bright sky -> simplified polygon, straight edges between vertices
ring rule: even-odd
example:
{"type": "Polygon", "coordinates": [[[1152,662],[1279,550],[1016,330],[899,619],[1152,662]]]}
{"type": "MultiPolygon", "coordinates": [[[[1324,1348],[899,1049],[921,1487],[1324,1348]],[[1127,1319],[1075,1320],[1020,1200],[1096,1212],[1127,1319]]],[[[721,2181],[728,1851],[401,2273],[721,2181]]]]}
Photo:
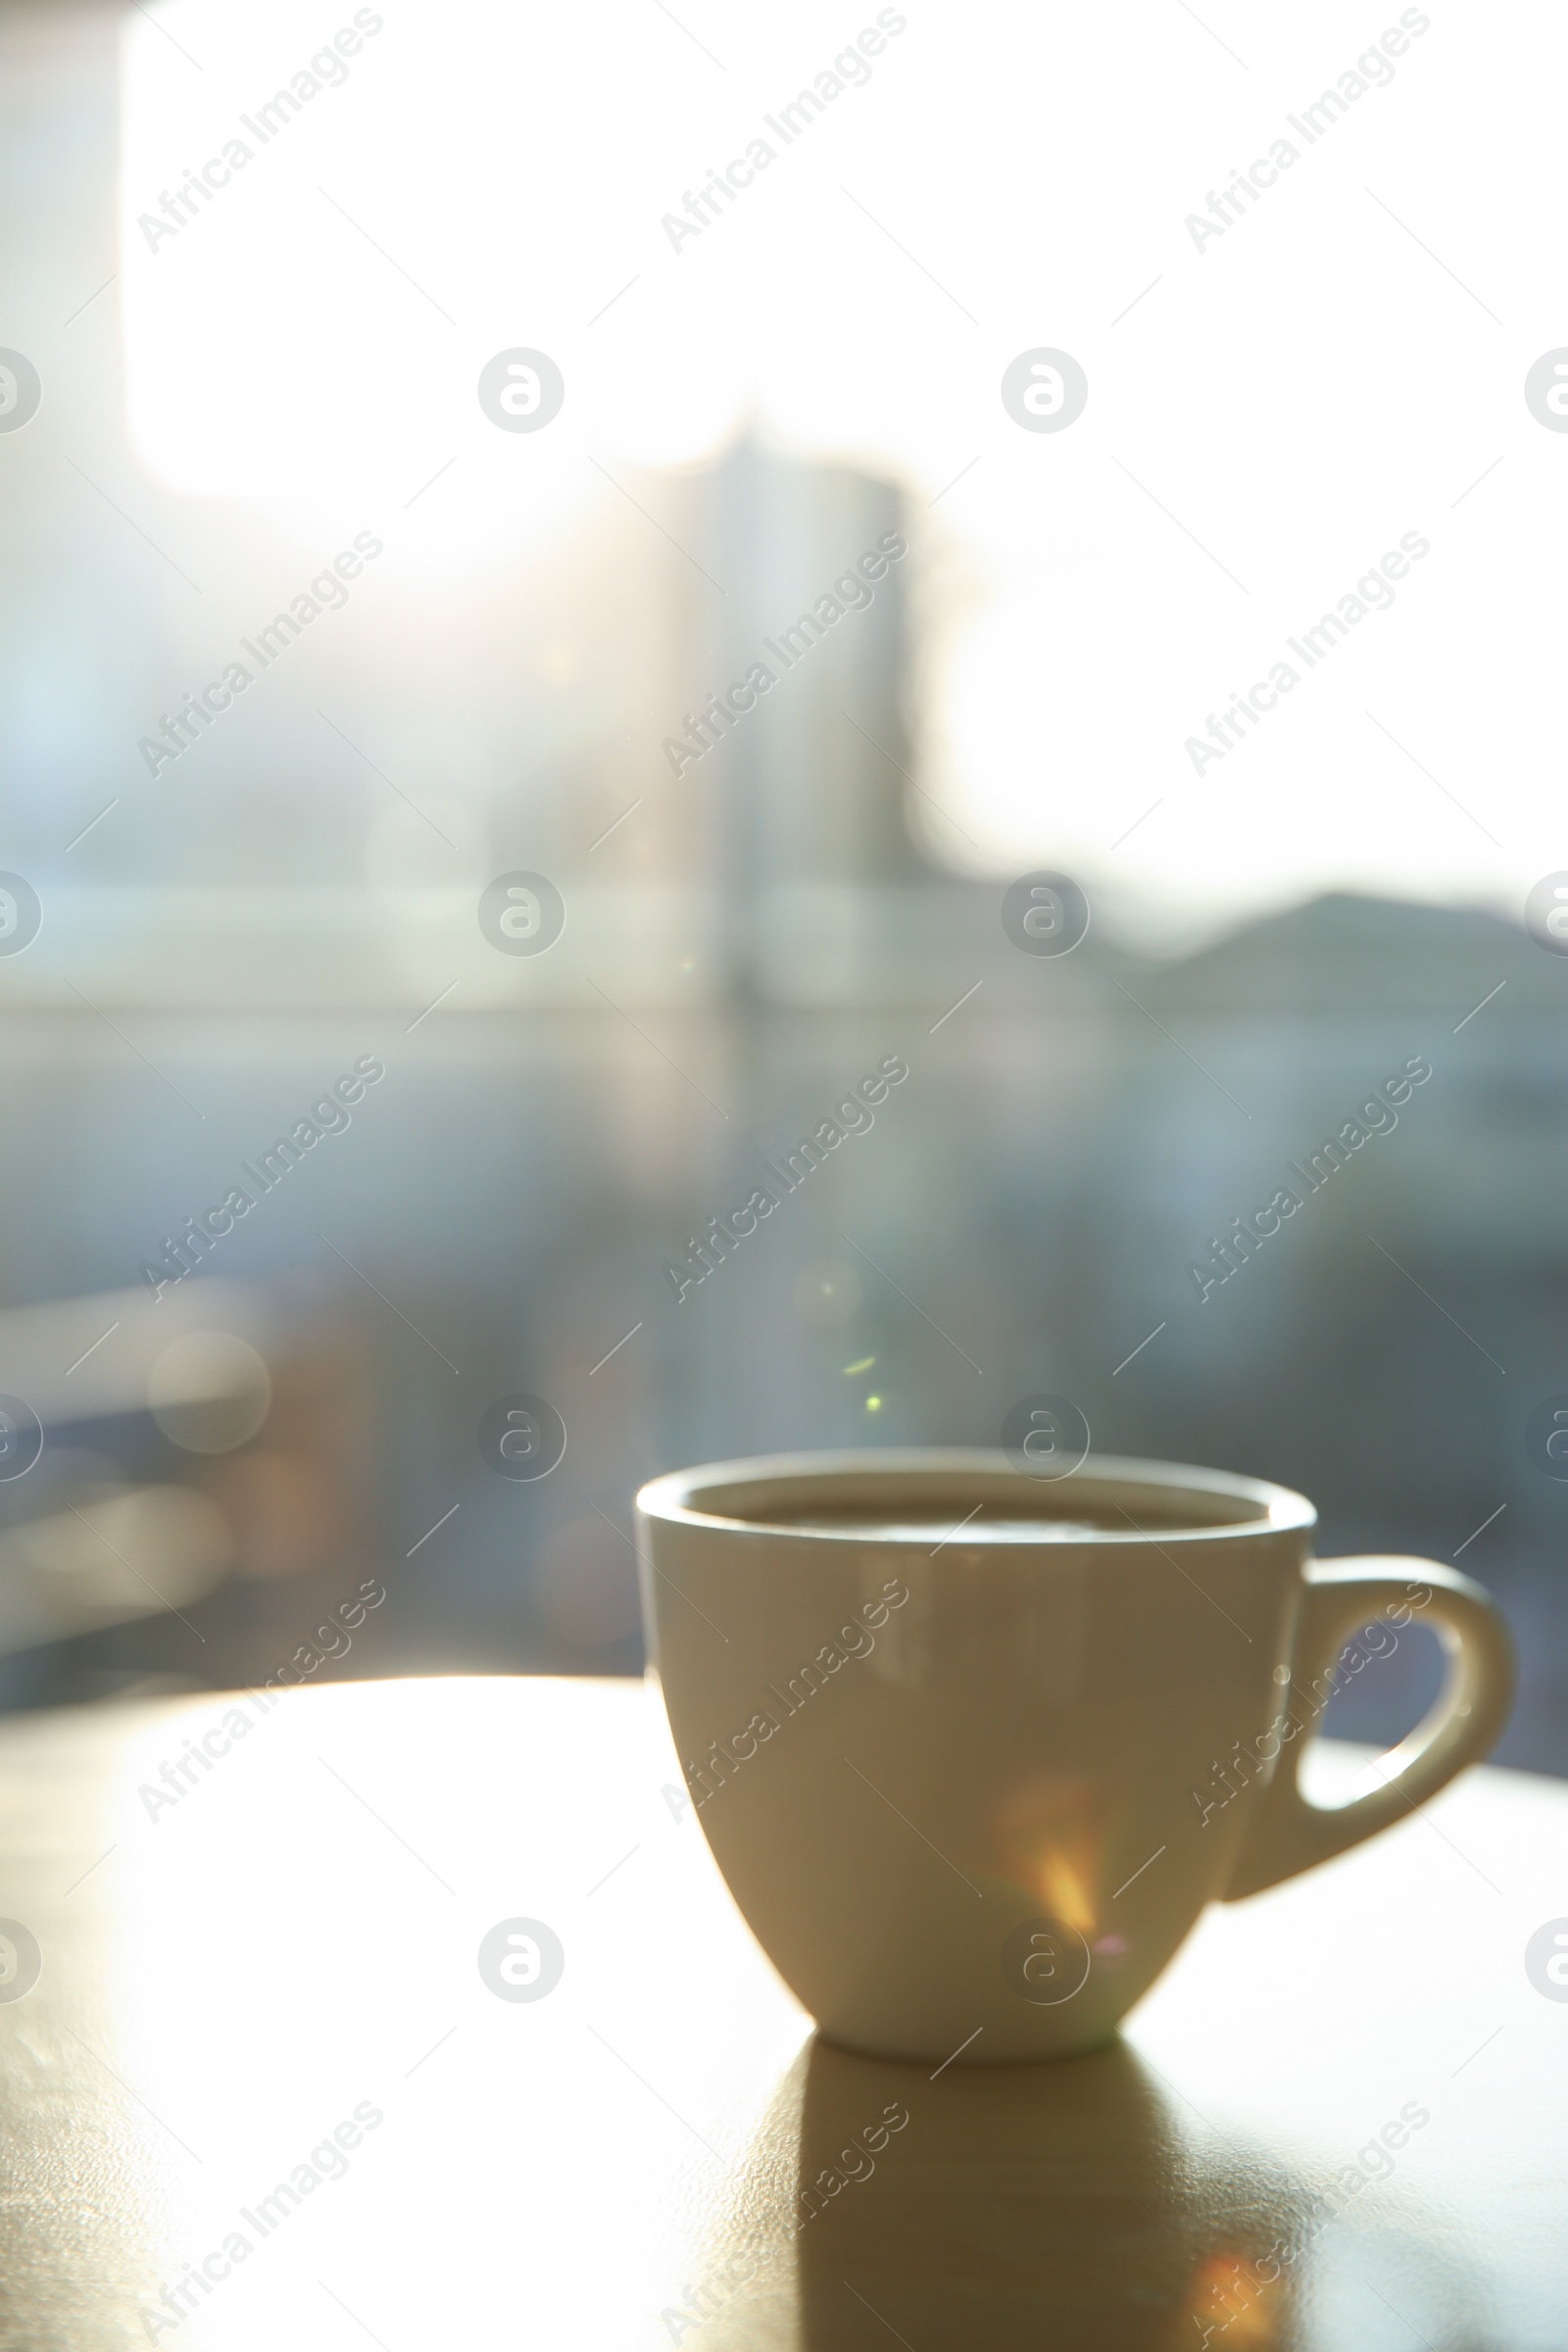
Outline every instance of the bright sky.
{"type": "Polygon", "coordinates": [[[1484,16],[1360,0],[1299,17],[1231,1],[1139,0],[1113,11],[992,4],[882,9],[883,49],[789,145],[765,123],[880,21],[876,6],[812,1],[786,14],[716,0],[611,0],[582,11],[460,0],[378,0],[345,74],[265,145],[241,124],[356,20],[345,0],[221,9],[212,0],[168,0],[126,32],[122,285],[135,439],[152,472],[188,494],[266,497],[297,512],[356,484],[387,513],[459,457],[410,515],[436,579],[611,496],[594,470],[703,459],[749,416],[788,450],[865,463],[907,486],[927,649],[922,779],[973,838],[942,850],[986,872],[1062,864],[1154,943],[1333,886],[1516,907],[1533,881],[1568,862],[1558,715],[1568,440],[1526,409],[1526,370],[1568,338],[1557,243],[1559,122],[1568,29],[1546,6],[1508,0],[1484,16]],[[568,387],[562,415],[538,436],[496,432],[474,397],[483,363],[516,344],[550,353],[568,387]],[[1002,406],[1003,369],[1035,347],[1066,350],[1088,374],[1086,411],[1062,432],[1024,431],[1002,406]],[[1288,648],[1411,533],[1431,548],[1314,668],[1288,648]],[[1300,677],[1241,744],[1197,772],[1185,742],[1284,660],[1300,677]],[[137,218],[238,135],[253,157],[177,233],[149,246],[137,218]],[[776,154],[717,219],[674,250],[661,219],[761,137],[776,154]],[[1282,138],[1298,158],[1200,251],[1184,220],[1282,138]],[[1311,140],[1289,124],[1391,32],[1345,114],[1311,140]],[[1506,104],[1478,104],[1507,64],[1506,104]]]}

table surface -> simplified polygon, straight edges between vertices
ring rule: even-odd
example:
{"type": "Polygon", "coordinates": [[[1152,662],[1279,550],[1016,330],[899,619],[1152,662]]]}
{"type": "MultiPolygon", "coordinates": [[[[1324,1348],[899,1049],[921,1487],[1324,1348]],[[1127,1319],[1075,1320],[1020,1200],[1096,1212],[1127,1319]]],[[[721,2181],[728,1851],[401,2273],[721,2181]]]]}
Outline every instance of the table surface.
{"type": "Polygon", "coordinates": [[[657,1700],[635,1684],[497,1680],[343,1685],[283,1697],[161,1701],[14,1720],[0,1729],[0,1911],[36,1936],[42,1972],[25,1997],[1,2000],[5,2343],[49,2352],[172,2343],[184,2347],[593,2352],[686,2344],[711,2352],[1159,2348],[1550,2348],[1568,2343],[1568,2006],[1536,1990],[1523,1962],[1532,1933],[1568,1910],[1568,1788],[1500,1771],[1476,1771],[1397,1831],[1286,1887],[1211,1912],[1108,2052],[1023,2070],[886,2066],[821,2044],[734,1912],[685,1797],[657,1700]],[[544,1998],[497,1998],[477,1966],[486,1932],[513,1918],[543,1922],[561,1939],[564,1973],[544,1998]],[[175,1762],[228,1717],[209,1770],[175,1762]]]}

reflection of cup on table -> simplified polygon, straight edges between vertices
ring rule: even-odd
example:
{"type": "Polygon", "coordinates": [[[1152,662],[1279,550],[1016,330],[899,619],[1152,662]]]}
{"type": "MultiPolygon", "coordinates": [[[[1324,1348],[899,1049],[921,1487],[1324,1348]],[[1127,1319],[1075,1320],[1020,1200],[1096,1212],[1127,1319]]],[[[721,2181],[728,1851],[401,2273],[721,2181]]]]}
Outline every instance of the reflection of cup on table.
{"type": "MultiPolygon", "coordinates": [[[[1277,2163],[1270,2164],[1268,2203],[1255,2193],[1260,2148],[1228,2140],[1223,2159],[1192,2130],[1194,2119],[1126,2042],[1052,2070],[950,2069],[932,2084],[929,2068],[864,2060],[816,2038],[808,2047],[801,2089],[792,2229],[801,2343],[818,2352],[871,2342],[868,2311],[923,2352],[988,2351],[1163,2352],[1202,2333],[1192,2322],[1212,2317],[1200,2283],[1218,2254],[1239,2278],[1269,2254],[1279,2215],[1301,2191],[1277,2163]],[[864,2120],[892,2109],[908,2123],[872,2154],[864,2120]]],[[[1232,2296],[1245,2323],[1229,2341],[1269,2342],[1298,2300],[1297,2280],[1276,2262],[1263,2264],[1256,2292],[1232,2296]]]]}
{"type": "Polygon", "coordinates": [[[1312,1561],[1312,1506],[1285,1490],[1216,1472],[1102,1458],[1059,1480],[1034,1479],[992,1451],[913,1451],[783,1457],[712,1466],[657,1480],[638,1496],[650,1642],[691,1794],[735,1900],[789,1986],[834,2039],[874,2054],[978,2063],[1070,2054],[1100,2044],[1165,1965],[1207,1902],[1258,1891],[1402,1819],[1492,1744],[1513,1690],[1510,1642],[1483,1590],[1449,1568],[1416,1560],[1312,1561]],[[1322,1711],[1342,1645],[1376,1620],[1390,1645],[1417,1613],[1443,1638],[1450,1667],[1438,1704],[1395,1755],[1387,1785],[1336,1811],[1308,1805],[1296,1785],[1300,1754],[1322,1711]]]}

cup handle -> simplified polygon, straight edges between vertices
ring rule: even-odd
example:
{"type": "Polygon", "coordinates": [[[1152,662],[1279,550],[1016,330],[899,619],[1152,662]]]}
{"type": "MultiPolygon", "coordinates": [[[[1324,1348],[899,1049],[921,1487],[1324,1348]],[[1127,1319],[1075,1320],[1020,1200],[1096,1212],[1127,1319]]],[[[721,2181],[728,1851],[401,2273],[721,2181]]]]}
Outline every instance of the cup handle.
{"type": "Polygon", "coordinates": [[[1481,1586],[1452,1568],[1413,1557],[1339,1558],[1306,1564],[1286,1712],[1298,1729],[1280,1747],[1275,1769],[1223,1898],[1230,1901],[1259,1891],[1332,1857],[1405,1817],[1492,1747],[1509,1715],[1515,1681],[1513,1646],[1505,1623],[1481,1586]],[[1431,1710],[1385,1761],[1396,1768],[1382,1787],[1339,1809],[1309,1804],[1298,1788],[1300,1757],[1335,1679],[1340,1650],[1352,1635],[1397,1608],[1404,1623],[1419,1610],[1439,1633],[1448,1660],[1444,1686],[1431,1710]],[[1411,1585],[1430,1592],[1429,1602],[1412,1602],[1411,1585]]]}

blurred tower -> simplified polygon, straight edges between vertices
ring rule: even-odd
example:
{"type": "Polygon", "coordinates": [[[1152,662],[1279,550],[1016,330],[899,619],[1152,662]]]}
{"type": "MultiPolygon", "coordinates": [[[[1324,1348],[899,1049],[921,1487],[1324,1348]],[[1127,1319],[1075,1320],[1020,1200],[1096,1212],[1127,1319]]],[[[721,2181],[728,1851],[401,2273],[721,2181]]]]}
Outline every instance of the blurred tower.
{"type": "Polygon", "coordinates": [[[905,546],[900,491],[850,467],[802,465],[772,454],[749,437],[688,486],[688,541],[714,586],[695,578],[690,618],[696,714],[710,694],[723,697],[760,663],[774,681],[716,742],[702,762],[714,831],[717,882],[726,906],[726,992],[738,1010],[777,997],[780,971],[834,906],[847,917],[866,890],[930,879],[904,816],[909,755],[903,705],[907,656],[907,559],[888,552],[905,546]]]}

